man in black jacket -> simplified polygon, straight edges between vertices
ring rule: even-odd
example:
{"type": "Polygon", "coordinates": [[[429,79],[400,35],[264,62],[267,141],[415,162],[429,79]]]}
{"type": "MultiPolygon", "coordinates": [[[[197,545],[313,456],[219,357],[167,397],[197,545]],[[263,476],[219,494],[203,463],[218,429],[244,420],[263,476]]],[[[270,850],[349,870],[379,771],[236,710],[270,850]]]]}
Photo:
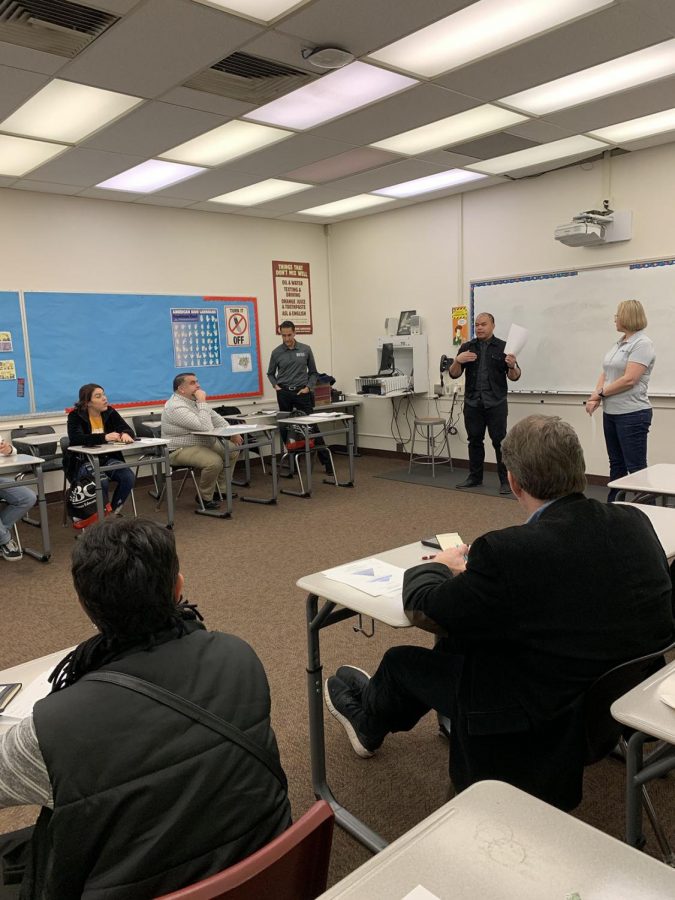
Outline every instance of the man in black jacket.
{"type": "Polygon", "coordinates": [[[432,708],[451,719],[450,775],[457,791],[481,779],[503,780],[567,810],[580,802],[584,751],[580,718],[581,698],[594,680],[617,664],[665,647],[674,637],[672,586],[665,554],[647,517],[635,507],[603,504],[585,497],[584,455],[573,428],[556,417],[530,416],[512,428],[502,447],[511,488],[528,517],[526,524],[487,533],[468,546],[437,553],[434,562],[409,569],[404,576],[403,601],[407,617],[417,626],[441,636],[434,649],[400,646],[388,650],[373,678],[355,667],[343,666],[325,684],[326,705],[345,728],[355,751],[362,757],[373,755],[389,732],[409,730],[432,708]]]}
{"type": "Polygon", "coordinates": [[[151,521],[112,519],[88,529],[74,547],[72,573],[79,601],[100,633],[73,650],[52,673],[53,692],[35,705],[33,714],[0,738],[0,806],[38,803],[43,807],[31,840],[20,897],[47,900],[104,897],[108,900],[147,900],[206,878],[256,851],[289,826],[290,812],[285,781],[270,720],[269,688],[262,665],[250,646],[235,636],[205,630],[195,609],[179,602],[183,583],[172,532],[151,521]],[[195,704],[201,720],[141,692],[129,675],[195,704]],[[227,737],[207,722],[235,725],[235,734],[227,737]],[[100,675],[126,680],[125,684],[99,680],[100,675]]]}
{"type": "Polygon", "coordinates": [[[469,446],[469,476],[455,487],[460,489],[473,487],[482,484],[483,478],[485,429],[487,429],[495,451],[501,494],[510,494],[510,488],[501,454],[501,444],[506,434],[508,409],[507,398],[507,380],[516,381],[521,377],[521,371],[514,354],[505,354],[505,342],[494,336],[495,321],[491,313],[479,313],[475,320],[475,337],[461,346],[448,371],[453,380],[466,371],[464,406],[464,420],[469,446]]]}

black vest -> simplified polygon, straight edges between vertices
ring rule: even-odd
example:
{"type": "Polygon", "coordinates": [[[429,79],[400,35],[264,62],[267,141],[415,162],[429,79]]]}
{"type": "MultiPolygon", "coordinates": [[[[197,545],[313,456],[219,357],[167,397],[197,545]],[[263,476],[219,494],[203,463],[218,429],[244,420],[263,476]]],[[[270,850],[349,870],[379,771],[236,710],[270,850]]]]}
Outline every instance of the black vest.
{"type": "MultiPolygon", "coordinates": [[[[177,889],[215,873],[254,852],[290,825],[290,810],[286,793],[271,773],[256,758],[214,732],[151,699],[115,685],[85,679],[36,703],[34,714],[37,735],[54,791],[54,810],[42,809],[32,844],[33,862],[23,882],[21,897],[45,900],[144,900],[177,889]]],[[[105,666],[102,670],[127,672],[171,690],[229,721],[274,755],[279,755],[271,726],[269,689],[263,667],[252,649],[238,637],[199,630],[146,651],[134,652],[105,666]]]]}

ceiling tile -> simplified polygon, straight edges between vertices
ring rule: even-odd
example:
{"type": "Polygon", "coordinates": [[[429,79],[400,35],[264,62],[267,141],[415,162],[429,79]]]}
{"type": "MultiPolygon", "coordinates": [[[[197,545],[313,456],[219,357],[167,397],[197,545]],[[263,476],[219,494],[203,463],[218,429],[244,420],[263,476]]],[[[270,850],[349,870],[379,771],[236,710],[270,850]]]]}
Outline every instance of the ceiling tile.
{"type": "Polygon", "coordinates": [[[434,174],[453,168],[452,164],[442,165],[416,159],[408,158],[402,159],[398,161],[369,172],[362,173],[333,182],[329,185],[332,189],[344,191],[347,196],[354,194],[365,193],[404,182],[434,174]]]}
{"type": "Polygon", "coordinates": [[[359,56],[375,50],[454,12],[470,4],[471,0],[416,0],[412,2],[393,2],[389,0],[338,0],[318,0],[312,4],[291,15],[277,25],[277,30],[304,38],[316,45],[338,46],[359,56]]]}
{"type": "Polygon", "coordinates": [[[234,118],[242,116],[256,107],[252,104],[234,99],[222,97],[208,92],[185,87],[177,87],[160,96],[162,101],[176,105],[213,113],[226,118],[234,118]]]}
{"type": "Polygon", "coordinates": [[[105,12],[111,13],[117,16],[122,16],[126,14],[143,0],[83,0],[88,7],[99,9],[105,12]]]}
{"type": "Polygon", "coordinates": [[[324,139],[307,133],[296,135],[271,147],[266,148],[234,161],[230,166],[236,170],[266,177],[273,177],[289,171],[339,154],[350,148],[343,143],[324,139]]]}
{"type": "Polygon", "coordinates": [[[184,208],[191,205],[193,201],[189,199],[182,199],[155,194],[147,194],[136,197],[135,204],[139,204],[180,208],[184,208]]]}
{"type": "Polygon", "coordinates": [[[675,4],[670,0],[624,0],[626,4],[633,7],[640,15],[649,17],[662,26],[671,30],[672,35],[675,36],[675,4]]]}
{"type": "Polygon", "coordinates": [[[495,100],[665,40],[661,28],[650,19],[639,14],[638,10],[622,5],[618,5],[554,30],[534,39],[438,78],[437,83],[456,91],[488,101],[495,100]]]}
{"type": "Polygon", "coordinates": [[[156,192],[156,196],[174,197],[181,199],[187,199],[193,202],[205,200],[218,195],[247,186],[260,180],[254,175],[233,170],[225,167],[210,170],[192,178],[168,187],[162,191],[156,192]]]}
{"type": "Polygon", "coordinates": [[[245,20],[224,14],[212,8],[179,0],[149,0],[111,28],[64,68],[62,76],[67,79],[148,98],[155,97],[180,84],[187,78],[226,56],[243,42],[261,31],[261,27],[245,20]]]}
{"type": "Polygon", "coordinates": [[[138,194],[129,192],[100,189],[92,187],[84,189],[79,192],[78,196],[93,199],[99,199],[120,202],[133,202],[138,198],[138,194]]]}
{"type": "Polygon", "coordinates": [[[15,189],[46,193],[52,193],[70,195],[78,193],[82,187],[75,185],[71,185],[25,179],[19,179],[11,186],[15,189]]]}
{"type": "Polygon", "coordinates": [[[402,132],[454,114],[476,106],[476,102],[469,98],[431,84],[420,84],[390,98],[313,130],[313,134],[326,138],[341,140],[356,145],[372,143],[402,132]]]}
{"type": "Polygon", "coordinates": [[[3,120],[45,85],[49,79],[46,75],[0,65],[0,121],[3,120]]]}
{"type": "Polygon", "coordinates": [[[59,56],[0,41],[0,64],[47,75],[55,75],[69,60],[59,56]]]}
{"type": "Polygon", "coordinates": [[[548,122],[570,130],[577,134],[647,115],[675,106],[675,76],[648,85],[644,85],[631,90],[576,107],[549,114],[545,118],[548,122]]]}
{"type": "Polygon", "coordinates": [[[106,150],[111,152],[130,153],[145,157],[156,156],[170,148],[223,124],[223,117],[162,102],[152,101],[143,104],[124,117],[97,133],[81,145],[86,148],[106,150]]]}
{"type": "Polygon", "coordinates": [[[303,49],[313,49],[313,44],[300,37],[281,33],[275,30],[269,30],[253,39],[241,48],[243,52],[277,62],[283,63],[288,66],[317,75],[325,74],[325,70],[321,70],[303,58],[302,53],[303,49]]]}
{"type": "Polygon", "coordinates": [[[399,159],[398,155],[375,148],[363,147],[347,151],[332,157],[283,173],[288,177],[302,182],[323,183],[355,174],[384,165],[399,159]]]}
{"type": "Polygon", "coordinates": [[[571,129],[566,129],[544,120],[535,119],[531,119],[508,128],[509,133],[525,138],[537,143],[545,143],[559,140],[577,133],[577,132],[571,129]]]}
{"type": "Polygon", "coordinates": [[[73,148],[63,153],[55,159],[36,169],[31,174],[31,180],[85,186],[92,186],[144,161],[141,157],[116,154],[95,150],[73,148]]]}
{"type": "Polygon", "coordinates": [[[501,132],[466,142],[453,147],[452,151],[480,159],[487,159],[526,149],[539,144],[539,142],[505,132],[501,132]]]}

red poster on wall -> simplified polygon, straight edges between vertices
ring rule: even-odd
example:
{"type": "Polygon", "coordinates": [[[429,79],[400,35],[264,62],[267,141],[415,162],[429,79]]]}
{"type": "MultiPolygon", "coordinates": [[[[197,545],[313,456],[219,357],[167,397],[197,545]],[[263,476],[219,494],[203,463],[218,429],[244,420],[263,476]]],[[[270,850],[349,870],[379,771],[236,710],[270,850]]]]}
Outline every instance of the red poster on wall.
{"type": "Polygon", "coordinates": [[[281,261],[272,261],[277,333],[281,322],[288,320],[293,321],[297,332],[303,334],[309,334],[313,333],[312,320],[310,278],[310,263],[281,261]]]}

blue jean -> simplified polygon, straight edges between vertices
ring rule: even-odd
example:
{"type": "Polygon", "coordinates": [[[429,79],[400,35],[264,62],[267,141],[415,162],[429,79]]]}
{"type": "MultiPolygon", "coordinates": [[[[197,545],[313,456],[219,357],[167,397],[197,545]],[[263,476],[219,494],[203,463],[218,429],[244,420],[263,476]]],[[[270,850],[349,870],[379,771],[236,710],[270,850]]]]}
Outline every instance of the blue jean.
{"type": "MultiPolygon", "coordinates": [[[[133,472],[130,468],[126,467],[107,472],[101,474],[104,496],[104,502],[107,502],[107,484],[109,480],[115,482],[116,487],[112,502],[113,510],[121,507],[126,501],[134,486],[135,480],[135,476],[133,472]]],[[[92,474],[92,468],[90,464],[86,463],[80,467],[77,477],[81,477],[86,473],[92,474]]],[[[118,462],[118,459],[105,456],[99,458],[100,465],[104,466],[110,463],[118,462]]]]}
{"type": "MultiPolygon", "coordinates": [[[[647,438],[652,419],[652,408],[624,414],[603,414],[603,427],[610,467],[610,480],[614,480],[647,467],[647,438]]],[[[619,491],[611,488],[608,495],[608,502],[614,502],[619,491]]]]}
{"type": "Polygon", "coordinates": [[[34,492],[11,479],[0,478],[0,500],[6,501],[0,505],[0,545],[4,545],[13,538],[12,531],[14,524],[18,521],[35,505],[37,498],[34,492]]]}

